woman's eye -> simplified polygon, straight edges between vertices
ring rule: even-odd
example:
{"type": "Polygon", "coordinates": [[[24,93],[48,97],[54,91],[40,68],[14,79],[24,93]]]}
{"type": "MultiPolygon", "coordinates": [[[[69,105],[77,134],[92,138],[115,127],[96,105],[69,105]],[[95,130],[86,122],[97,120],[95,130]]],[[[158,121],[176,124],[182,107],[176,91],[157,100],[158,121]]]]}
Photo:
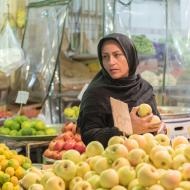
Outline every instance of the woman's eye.
{"type": "Polygon", "coordinates": [[[103,60],[104,59],[107,59],[109,57],[106,55],[102,55],[103,60]]]}

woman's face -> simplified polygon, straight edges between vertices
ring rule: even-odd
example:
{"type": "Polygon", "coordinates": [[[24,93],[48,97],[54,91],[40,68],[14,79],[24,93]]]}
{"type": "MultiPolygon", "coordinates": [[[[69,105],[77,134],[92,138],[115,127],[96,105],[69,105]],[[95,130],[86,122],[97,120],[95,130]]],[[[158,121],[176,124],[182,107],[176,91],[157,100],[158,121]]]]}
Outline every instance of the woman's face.
{"type": "Polygon", "coordinates": [[[129,69],[127,60],[124,53],[123,52],[122,48],[120,46],[116,41],[112,40],[108,40],[103,43],[102,50],[102,59],[103,65],[105,69],[113,79],[118,79],[122,78],[127,77],[129,73],[129,69]]]}

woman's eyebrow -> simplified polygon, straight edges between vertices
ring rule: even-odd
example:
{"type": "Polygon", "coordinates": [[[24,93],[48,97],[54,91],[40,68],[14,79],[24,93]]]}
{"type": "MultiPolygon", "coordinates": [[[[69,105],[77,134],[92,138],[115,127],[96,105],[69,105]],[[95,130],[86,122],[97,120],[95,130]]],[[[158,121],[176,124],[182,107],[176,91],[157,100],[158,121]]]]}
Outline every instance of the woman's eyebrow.
{"type": "MultiPolygon", "coordinates": [[[[122,51],[118,50],[114,51],[110,53],[124,53],[122,51]]],[[[109,52],[102,52],[102,54],[109,54],[109,52]]]]}

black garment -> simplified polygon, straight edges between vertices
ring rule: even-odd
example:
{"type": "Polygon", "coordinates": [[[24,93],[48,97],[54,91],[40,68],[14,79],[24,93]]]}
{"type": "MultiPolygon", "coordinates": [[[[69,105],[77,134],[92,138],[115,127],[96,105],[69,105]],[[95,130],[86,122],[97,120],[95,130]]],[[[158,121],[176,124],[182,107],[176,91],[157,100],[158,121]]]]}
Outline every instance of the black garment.
{"type": "Polygon", "coordinates": [[[106,148],[109,138],[115,135],[120,135],[122,134],[114,125],[110,102],[110,97],[120,100],[128,104],[130,112],[133,107],[137,106],[143,103],[148,103],[152,108],[154,114],[159,115],[157,110],[152,87],[149,83],[141,78],[140,75],[135,75],[136,68],[138,64],[138,60],[136,50],[130,39],[125,36],[121,34],[112,34],[100,40],[98,47],[98,54],[100,62],[102,69],[95,77],[91,82],[84,94],[81,103],[80,108],[80,112],[77,124],[80,129],[83,142],[87,144],[91,141],[96,140],[100,141],[106,148]],[[101,51],[104,40],[115,39],[121,46],[128,61],[129,69],[129,76],[125,78],[119,79],[112,79],[102,66],[102,60],[101,51]]]}

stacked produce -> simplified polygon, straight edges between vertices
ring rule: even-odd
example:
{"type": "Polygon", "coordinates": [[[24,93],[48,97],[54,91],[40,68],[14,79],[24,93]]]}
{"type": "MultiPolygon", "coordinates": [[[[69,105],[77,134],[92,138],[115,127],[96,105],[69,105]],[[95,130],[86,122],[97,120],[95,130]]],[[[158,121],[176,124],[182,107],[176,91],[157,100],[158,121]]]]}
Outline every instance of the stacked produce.
{"type": "Polygon", "coordinates": [[[68,122],[70,123],[66,123],[62,129],[62,132],[64,132],[52,140],[49,144],[48,149],[46,149],[43,155],[48,158],[57,160],[61,159],[63,152],[64,152],[71,149],[77,150],[79,153],[83,153],[85,150],[85,146],[81,139],[81,135],[76,132],[76,124],[72,123],[74,122],[68,122]]]}
{"type": "Polygon", "coordinates": [[[47,127],[43,120],[35,119],[30,119],[27,117],[18,115],[13,118],[5,120],[3,125],[4,126],[0,127],[0,133],[1,135],[18,136],[27,136],[44,135],[56,135],[57,133],[56,129],[54,128],[47,127]]]}
{"type": "Polygon", "coordinates": [[[150,56],[155,54],[155,49],[153,43],[144,35],[134,35],[132,36],[132,40],[133,40],[139,54],[141,55],[150,56]]]}
{"type": "Polygon", "coordinates": [[[73,120],[77,120],[79,114],[80,108],[79,106],[74,106],[70,107],[66,107],[64,110],[64,116],[68,119],[73,120]]]}
{"type": "Polygon", "coordinates": [[[81,155],[75,150],[69,150],[63,153],[62,160],[56,161],[51,168],[42,172],[34,180],[30,181],[31,172],[27,173],[21,181],[21,185],[30,190],[66,190],[64,189],[73,190],[91,190],[96,189],[100,190],[104,189],[119,190],[190,190],[190,144],[186,138],[182,136],[179,136],[174,139],[170,146],[170,139],[165,134],[159,134],[155,136],[149,133],[142,135],[133,134],[127,138],[122,136],[115,136],[109,139],[108,145],[105,149],[99,141],[93,141],[86,146],[86,151],[81,155]]]}
{"type": "Polygon", "coordinates": [[[4,144],[0,144],[0,184],[0,188],[3,190],[20,190],[19,181],[21,179],[22,179],[26,172],[31,166],[31,160],[28,158],[22,155],[17,154],[17,152],[13,150],[11,150],[4,144]]]}

